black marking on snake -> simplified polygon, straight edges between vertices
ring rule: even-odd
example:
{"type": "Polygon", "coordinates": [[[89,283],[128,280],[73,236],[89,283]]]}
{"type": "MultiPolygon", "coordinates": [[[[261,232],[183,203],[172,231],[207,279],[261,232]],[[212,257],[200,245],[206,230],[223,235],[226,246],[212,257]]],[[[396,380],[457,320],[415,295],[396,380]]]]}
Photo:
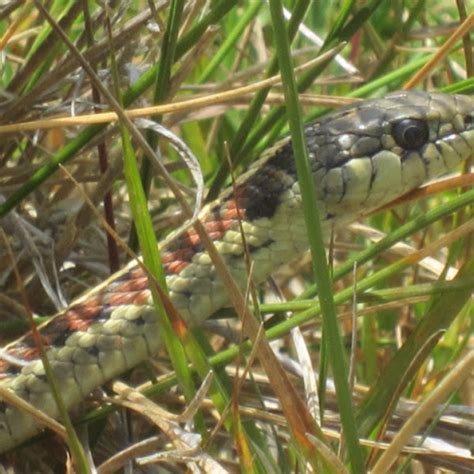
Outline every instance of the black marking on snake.
{"type": "Polygon", "coordinates": [[[178,292],[176,292],[183,296],[189,300],[190,300],[193,295],[193,291],[190,287],[190,289],[184,289],[178,292]]]}
{"type": "Polygon", "coordinates": [[[115,308],[115,306],[109,304],[104,302],[102,302],[103,306],[100,311],[98,318],[97,316],[97,321],[104,322],[102,321],[107,321],[110,317],[115,308]]]}
{"type": "MultiPolygon", "coordinates": [[[[266,240],[261,244],[262,245],[256,246],[249,244],[247,244],[247,248],[249,253],[252,254],[264,248],[269,247],[276,242],[271,238],[270,238],[266,240]]],[[[242,252],[238,254],[234,254],[228,257],[229,264],[233,261],[241,261],[243,254],[244,256],[244,252],[242,252]]],[[[183,291],[179,292],[182,294],[186,294],[187,293],[183,291]]],[[[188,295],[191,296],[191,293],[188,295]]]]}
{"type": "Polygon", "coordinates": [[[95,358],[98,358],[100,352],[99,348],[95,345],[93,345],[86,348],[82,348],[85,352],[95,358]]]}
{"type": "Polygon", "coordinates": [[[449,168],[445,158],[445,156],[442,151],[442,148],[437,141],[435,143],[434,141],[434,146],[435,146],[437,150],[439,155],[438,159],[440,158],[442,161],[445,168],[447,169],[449,168]]]}
{"type": "Polygon", "coordinates": [[[269,238],[270,239],[265,240],[262,244],[258,246],[254,246],[250,244],[248,245],[248,249],[250,253],[253,253],[258,251],[264,248],[270,247],[275,242],[273,239],[269,238]]]}
{"type": "MultiPolygon", "coordinates": [[[[0,401],[0,412],[5,413],[7,409],[9,406],[8,404],[2,401],[0,401]]],[[[5,429],[5,425],[8,429],[9,427],[7,423],[7,425],[1,424],[0,425],[0,429],[5,429]]],[[[9,431],[10,433],[10,430],[9,431]]]]}
{"type": "Polygon", "coordinates": [[[371,173],[368,190],[368,195],[370,195],[370,192],[372,188],[374,182],[376,178],[377,172],[377,170],[373,160],[371,159],[370,158],[371,169],[371,173]]]}
{"type": "Polygon", "coordinates": [[[192,246],[192,248],[195,254],[201,253],[205,251],[205,245],[200,242],[192,246]]]}
{"type": "Polygon", "coordinates": [[[116,285],[120,284],[121,283],[130,281],[132,279],[131,275],[133,270],[129,269],[118,277],[114,278],[110,285],[103,289],[104,293],[112,293],[116,291],[116,285]]]}
{"type": "MultiPolygon", "coordinates": [[[[296,179],[296,166],[294,160],[291,141],[289,141],[272,156],[268,160],[262,168],[237,188],[237,195],[239,206],[246,210],[246,218],[250,221],[262,218],[272,218],[280,204],[281,195],[289,188],[296,179]],[[281,178],[285,174],[292,178],[291,182],[281,178]]],[[[308,144],[313,151],[310,165],[313,173],[323,168],[327,170],[342,166],[356,157],[340,151],[340,147],[334,142],[338,139],[341,133],[351,129],[354,121],[354,111],[350,110],[346,112],[342,111],[337,118],[333,115],[305,127],[305,137],[308,144]]],[[[372,144],[371,137],[379,138],[383,128],[378,123],[383,119],[382,114],[378,109],[369,108],[357,111],[364,117],[361,121],[367,121],[368,126],[351,132],[366,138],[372,144]]],[[[234,195],[230,195],[227,199],[232,199],[234,195]]],[[[343,197],[346,192],[343,188],[343,197]]]]}
{"type": "Polygon", "coordinates": [[[135,326],[139,327],[144,326],[147,322],[144,317],[141,316],[131,321],[135,326]]]}
{"type": "MultiPolygon", "coordinates": [[[[35,376],[37,379],[45,384],[49,384],[49,381],[47,375],[46,377],[46,373],[38,374],[35,373],[35,376]]],[[[31,393],[35,393],[31,390],[28,390],[28,393],[33,394],[31,393]]]]}
{"type": "Polygon", "coordinates": [[[462,140],[463,140],[467,147],[470,147],[471,146],[467,140],[463,135],[459,135],[462,140]]]}
{"type": "Polygon", "coordinates": [[[341,198],[340,196],[339,202],[342,202],[347,192],[347,184],[348,180],[346,168],[347,167],[343,166],[341,168],[341,174],[342,180],[341,178],[342,183],[341,198]]]}
{"type": "MultiPolygon", "coordinates": [[[[237,188],[237,200],[239,207],[245,209],[246,217],[250,222],[261,218],[272,218],[279,206],[281,196],[289,186],[287,180],[282,179],[282,174],[284,173],[295,178],[296,174],[295,164],[292,154],[291,143],[286,143],[275,155],[270,158],[259,172],[254,174],[237,188]]],[[[227,199],[233,199],[232,195],[227,199]]]]}
{"type": "Polygon", "coordinates": [[[13,376],[17,375],[21,373],[23,367],[19,365],[10,364],[3,370],[3,374],[1,375],[8,376],[13,376]]]}
{"type": "MultiPolygon", "coordinates": [[[[58,317],[57,322],[63,323],[62,324],[47,326],[50,330],[49,333],[51,338],[48,342],[48,345],[54,347],[62,347],[66,345],[67,339],[77,332],[77,328],[68,326],[69,318],[67,317],[69,313],[66,313],[60,321],[58,317]]],[[[105,321],[105,317],[99,317],[93,320],[93,323],[105,321]]],[[[46,332],[42,334],[48,336],[46,332]]]]}

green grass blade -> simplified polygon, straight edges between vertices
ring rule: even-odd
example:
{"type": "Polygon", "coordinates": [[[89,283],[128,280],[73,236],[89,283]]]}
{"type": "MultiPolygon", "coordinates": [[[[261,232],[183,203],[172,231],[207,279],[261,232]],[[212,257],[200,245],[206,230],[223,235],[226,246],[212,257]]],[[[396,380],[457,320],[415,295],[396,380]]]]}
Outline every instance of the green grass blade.
{"type": "Polygon", "coordinates": [[[346,359],[338,326],[332,292],[332,287],[327,264],[324,244],[319,217],[315,187],[306,146],[296,83],[287,35],[282,33],[287,30],[283,16],[282,5],[279,0],[270,0],[270,9],[272,17],[275,42],[280,65],[292,142],[303,205],[304,214],[312,258],[314,276],[318,284],[321,306],[323,314],[325,338],[328,337],[329,356],[333,371],[336,387],[339,408],[350,461],[355,472],[364,472],[363,456],[359,444],[356,426],[352,408],[352,402],[347,381],[347,372],[346,359]]]}
{"type": "MultiPolygon", "coordinates": [[[[170,12],[167,27],[163,39],[159,64],[156,73],[153,104],[158,104],[165,101],[169,95],[171,72],[172,67],[175,61],[176,46],[184,5],[184,0],[173,0],[170,5],[170,12]]],[[[149,159],[145,158],[142,162],[140,173],[142,183],[145,194],[148,197],[152,180],[152,165],[149,159]]],[[[135,225],[132,225],[130,232],[129,245],[132,250],[136,251],[138,244],[135,225]]],[[[147,141],[152,149],[155,150],[158,143],[158,136],[151,131],[147,131],[147,141]]],[[[156,122],[161,122],[161,116],[153,117],[156,122]]]]}

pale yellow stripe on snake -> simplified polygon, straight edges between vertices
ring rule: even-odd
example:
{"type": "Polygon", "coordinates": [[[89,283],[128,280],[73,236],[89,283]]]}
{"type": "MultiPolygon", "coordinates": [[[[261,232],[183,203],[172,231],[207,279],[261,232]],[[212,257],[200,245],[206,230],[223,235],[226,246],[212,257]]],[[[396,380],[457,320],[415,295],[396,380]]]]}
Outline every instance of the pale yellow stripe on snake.
{"type": "MultiPolygon", "coordinates": [[[[417,187],[432,178],[455,168],[463,161],[473,156],[474,144],[473,114],[474,101],[471,97],[409,92],[393,93],[383,99],[365,101],[331,114],[306,128],[306,137],[321,210],[321,220],[325,229],[341,226],[417,187]]],[[[41,328],[44,339],[49,344],[48,355],[55,375],[59,380],[66,405],[71,408],[97,387],[156,353],[161,345],[145,274],[132,262],[127,268],[112,277],[41,328]]],[[[299,189],[295,174],[291,145],[286,139],[267,152],[237,183],[237,200],[230,190],[201,213],[201,218],[220,252],[239,284],[245,286],[247,277],[236,207],[243,216],[243,226],[254,264],[254,279],[261,283],[277,268],[306,250],[307,244],[299,189]]],[[[192,324],[197,324],[227,303],[226,292],[196,234],[191,230],[164,242],[162,250],[171,298],[178,311],[192,324]]],[[[58,413],[31,338],[27,336],[7,346],[5,351],[30,363],[22,368],[0,360],[0,384],[54,418],[58,413]]],[[[41,428],[33,418],[0,401],[0,452],[7,451],[39,432],[41,428]]]]}

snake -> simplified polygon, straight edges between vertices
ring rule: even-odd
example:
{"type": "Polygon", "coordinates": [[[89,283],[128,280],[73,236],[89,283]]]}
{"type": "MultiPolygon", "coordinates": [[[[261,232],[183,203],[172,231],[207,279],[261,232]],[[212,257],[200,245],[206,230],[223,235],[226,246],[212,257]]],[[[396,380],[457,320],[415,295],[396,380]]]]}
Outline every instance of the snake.
{"type": "MultiPolygon", "coordinates": [[[[330,113],[305,126],[304,131],[310,166],[316,189],[317,207],[323,232],[327,234],[417,188],[426,182],[450,171],[474,155],[474,98],[466,95],[415,91],[399,91],[380,98],[363,100],[330,113]]],[[[120,271],[78,299],[39,328],[52,373],[60,383],[63,402],[68,410],[73,408],[95,389],[156,354],[162,345],[146,269],[133,260],[120,271]]],[[[242,228],[248,253],[253,263],[253,281],[262,283],[278,268],[308,250],[308,239],[291,140],[288,136],[272,146],[218,199],[202,208],[199,218],[237,283],[244,289],[248,279],[242,228]]],[[[196,231],[191,227],[171,236],[160,246],[163,267],[172,304],[189,325],[198,325],[229,302],[225,287],[196,231]]],[[[50,416],[57,419],[59,415],[32,333],[28,333],[6,346],[0,354],[0,386],[50,416]]],[[[9,451],[40,432],[43,426],[36,418],[0,396],[0,452],[9,451]]]]}

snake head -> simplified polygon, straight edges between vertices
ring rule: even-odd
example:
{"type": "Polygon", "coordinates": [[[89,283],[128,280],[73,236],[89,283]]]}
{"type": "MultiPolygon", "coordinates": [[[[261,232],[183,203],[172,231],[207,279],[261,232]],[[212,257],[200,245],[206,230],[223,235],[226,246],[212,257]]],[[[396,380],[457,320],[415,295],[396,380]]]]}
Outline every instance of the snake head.
{"type": "Polygon", "coordinates": [[[328,215],[336,217],[353,216],[381,206],[435,177],[452,170],[474,154],[474,99],[468,96],[410,91],[403,91],[389,94],[385,98],[371,100],[344,108],[324,118],[307,129],[307,139],[318,193],[328,215]]]}

